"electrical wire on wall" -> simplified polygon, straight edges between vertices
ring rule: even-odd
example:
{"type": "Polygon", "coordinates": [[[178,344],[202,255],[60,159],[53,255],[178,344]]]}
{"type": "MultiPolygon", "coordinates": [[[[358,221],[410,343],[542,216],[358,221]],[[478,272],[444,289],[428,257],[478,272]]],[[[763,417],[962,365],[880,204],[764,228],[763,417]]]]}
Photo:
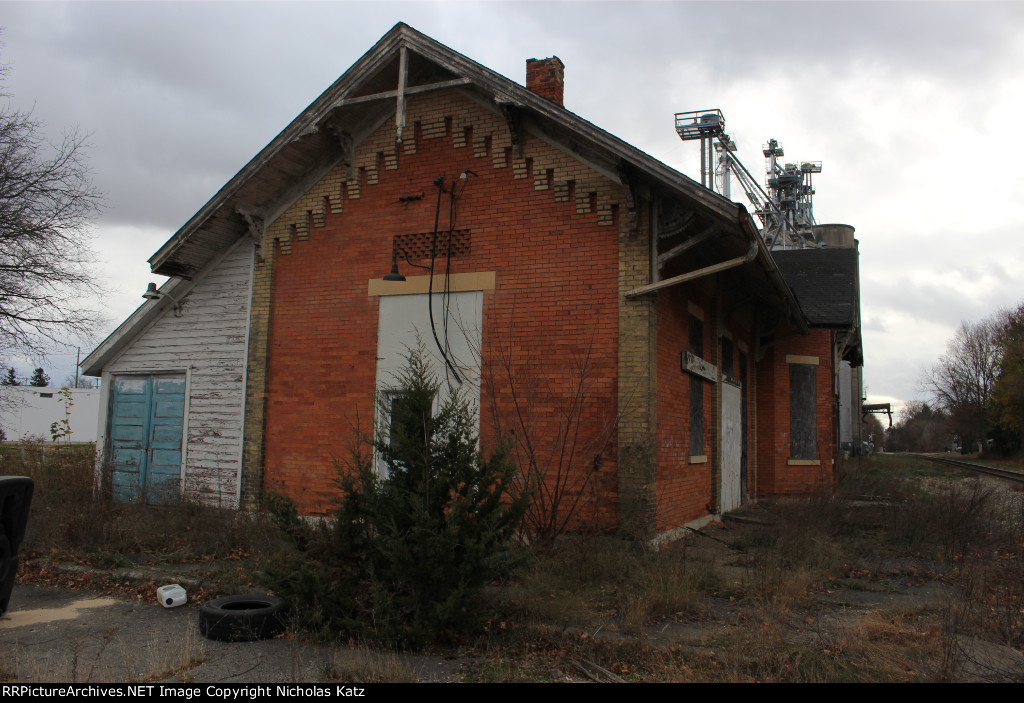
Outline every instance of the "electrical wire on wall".
{"type": "Polygon", "coordinates": [[[469,175],[477,176],[475,172],[467,169],[454,181],[449,189],[444,189],[445,175],[439,176],[433,183],[439,189],[435,209],[435,219],[432,235],[428,290],[428,310],[433,338],[446,366],[446,376],[451,383],[452,377],[459,386],[466,380],[471,380],[455,364],[449,341],[449,321],[451,317],[451,261],[453,253],[453,240],[457,219],[457,203],[468,184],[469,175]],[[442,197],[444,193],[449,193],[449,217],[445,258],[445,271],[443,288],[440,292],[443,318],[442,330],[443,344],[439,338],[433,312],[433,303],[434,291],[433,287],[434,273],[438,251],[438,242],[442,197]]]}

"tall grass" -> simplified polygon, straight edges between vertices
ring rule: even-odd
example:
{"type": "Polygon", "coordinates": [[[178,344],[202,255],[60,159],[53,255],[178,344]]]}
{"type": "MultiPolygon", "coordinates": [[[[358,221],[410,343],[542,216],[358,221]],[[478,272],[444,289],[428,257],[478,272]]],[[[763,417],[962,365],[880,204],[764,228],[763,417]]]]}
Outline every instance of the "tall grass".
{"type": "Polygon", "coordinates": [[[24,442],[0,446],[0,472],[9,475],[25,475],[34,479],[35,488],[22,552],[26,554],[57,554],[116,565],[130,556],[168,562],[246,556],[275,549],[281,543],[276,531],[264,516],[200,505],[187,500],[166,507],[114,502],[107,491],[95,489],[95,462],[93,445],[53,445],[41,442],[24,442]]]}
{"type": "Polygon", "coordinates": [[[530,566],[519,573],[502,595],[506,613],[527,623],[560,626],[576,625],[586,627],[601,622],[636,633],[656,620],[678,616],[698,616],[702,611],[705,592],[717,584],[711,563],[690,556],[683,544],[655,553],[645,550],[636,544],[606,537],[575,538],[567,537],[537,555],[530,566]]]}
{"type": "MultiPolygon", "coordinates": [[[[1024,495],[920,461],[891,455],[852,460],[843,466],[837,495],[761,502],[765,525],[722,528],[653,552],[636,543],[605,537],[564,537],[541,551],[517,574],[486,589],[498,613],[484,635],[452,653],[469,657],[471,678],[479,680],[578,680],[595,665],[630,681],[879,681],[960,680],[971,676],[975,642],[1024,649],[1024,495]],[[832,611],[818,599],[825,590],[888,588],[887,582],[929,579],[940,580],[947,596],[924,606],[892,611],[832,611]],[[699,642],[655,638],[670,621],[716,625],[699,642]]],[[[41,446],[0,447],[1,473],[30,475],[38,482],[24,549],[101,561],[142,558],[169,561],[273,554],[279,547],[275,530],[260,516],[187,504],[159,508],[117,504],[93,492],[92,448],[48,449],[43,461],[41,446]]],[[[414,669],[399,656],[369,647],[341,653],[325,661],[323,675],[331,679],[401,681],[414,677],[414,669]]],[[[1009,669],[991,674],[1009,681],[1020,674],[1009,669]]],[[[13,675],[0,657],[0,679],[13,675]]]]}

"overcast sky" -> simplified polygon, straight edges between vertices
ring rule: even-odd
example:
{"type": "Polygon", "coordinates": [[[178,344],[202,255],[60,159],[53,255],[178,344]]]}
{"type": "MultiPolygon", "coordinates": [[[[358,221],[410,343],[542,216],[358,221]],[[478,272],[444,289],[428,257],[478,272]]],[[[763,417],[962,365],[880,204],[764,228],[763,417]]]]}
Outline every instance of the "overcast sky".
{"type": "MultiPolygon", "coordinates": [[[[104,335],[131,313],[151,279],[146,260],[240,168],[399,20],[522,84],[525,58],[558,55],[566,65],[565,105],[569,109],[699,181],[699,146],[679,141],[673,129],[673,112],[720,107],[746,166],[759,178],[764,174],[761,145],[774,136],[785,148],[787,160],[821,160],[824,170],[816,178],[816,220],[854,225],[860,244],[866,382],[871,401],[901,403],[920,397],[921,371],[934,363],[962,319],[976,320],[1024,300],[1020,273],[1024,264],[1024,149],[1020,125],[1024,107],[1024,4],[1008,3],[531,2],[299,3],[0,3],[3,48],[0,58],[10,68],[6,88],[17,107],[30,108],[56,138],[69,125],[91,133],[94,182],[106,195],[106,209],[95,225],[95,249],[112,293],[101,302],[109,316],[104,335]]],[[[55,382],[74,370],[74,353],[50,358],[48,369],[55,382]]],[[[14,360],[27,374],[31,361],[14,360]]]]}

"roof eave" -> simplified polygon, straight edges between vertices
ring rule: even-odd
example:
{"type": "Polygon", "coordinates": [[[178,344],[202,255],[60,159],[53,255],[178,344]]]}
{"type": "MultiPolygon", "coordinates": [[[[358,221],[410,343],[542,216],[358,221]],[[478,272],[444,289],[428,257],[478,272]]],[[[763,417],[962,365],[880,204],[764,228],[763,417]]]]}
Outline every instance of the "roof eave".
{"type": "Polygon", "coordinates": [[[78,364],[85,376],[100,376],[104,368],[120,354],[139,333],[153,323],[173,305],[175,299],[180,300],[195,284],[191,281],[180,279],[170,279],[161,286],[159,290],[164,296],[156,300],[147,300],[141,305],[91,352],[78,364]]]}
{"type": "Polygon", "coordinates": [[[758,254],[756,260],[761,262],[774,286],[784,301],[791,320],[797,327],[801,334],[809,334],[810,327],[794,293],[785,280],[753,220],[744,206],[738,203],[732,203],[737,209],[737,220],[739,225],[758,246],[758,254]]]}
{"type": "MultiPolygon", "coordinates": [[[[148,260],[154,272],[160,272],[182,245],[191,238],[254,177],[288,144],[318,130],[317,124],[349,93],[364,83],[402,46],[469,80],[474,87],[490,95],[499,104],[511,104],[524,108],[588,142],[588,146],[605,153],[610,161],[620,160],[643,172],[646,176],[681,195],[697,201],[723,219],[733,221],[735,204],[624,141],[506,77],[466,57],[402,23],[398,23],[239,171],[148,260]]],[[[206,262],[198,262],[199,269],[206,262]]]]}
{"type": "Polygon", "coordinates": [[[316,131],[316,124],[346,92],[359,85],[378,61],[397,47],[406,33],[415,31],[403,23],[398,23],[365,54],[316,99],[240,170],[148,260],[154,272],[158,271],[180,245],[199,230],[246,182],[257,174],[284,146],[305,135],[316,131]]]}

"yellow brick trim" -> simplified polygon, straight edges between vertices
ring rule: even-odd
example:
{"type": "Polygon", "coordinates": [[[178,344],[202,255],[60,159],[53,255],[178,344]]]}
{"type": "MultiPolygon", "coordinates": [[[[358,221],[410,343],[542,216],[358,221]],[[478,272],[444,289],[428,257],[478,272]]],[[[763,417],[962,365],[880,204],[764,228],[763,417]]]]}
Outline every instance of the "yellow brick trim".
{"type": "Polygon", "coordinates": [[[695,317],[703,322],[704,320],[704,313],[702,309],[691,301],[687,301],[687,306],[688,312],[695,317]]]}
{"type": "Polygon", "coordinates": [[[820,460],[790,459],[789,459],[787,461],[787,465],[798,466],[818,466],[822,465],[820,460]]]}
{"type": "MultiPolygon", "coordinates": [[[[524,179],[531,175],[526,163],[532,162],[533,188],[551,193],[556,202],[570,202],[569,190],[574,188],[576,213],[595,215],[599,226],[608,227],[614,225],[616,211],[622,212],[623,195],[620,187],[589,167],[531,135],[522,135],[521,155],[506,164],[506,151],[512,144],[508,127],[498,115],[469,103],[452,91],[411,96],[406,106],[406,129],[404,143],[396,144],[394,116],[389,117],[384,124],[357,146],[350,165],[340,163],[314,185],[268,227],[268,243],[279,241],[281,254],[290,254],[294,240],[306,240],[314,235],[313,229],[325,227],[327,215],[342,213],[347,201],[360,199],[362,186],[376,187],[387,172],[400,168],[402,153],[416,153],[417,122],[421,139],[450,138],[453,146],[470,146],[466,130],[472,130],[473,157],[490,160],[493,168],[498,169],[511,165],[516,179],[524,179]]],[[[627,218],[620,215],[618,228],[625,232],[627,218]]]]}
{"type": "MultiPolygon", "coordinates": [[[[368,285],[368,296],[421,294],[428,293],[430,289],[429,282],[430,276],[413,276],[402,282],[388,281],[381,279],[370,279],[368,285]]],[[[447,279],[447,290],[451,292],[493,290],[496,285],[496,272],[484,272],[451,274],[447,279]]],[[[445,289],[446,279],[445,275],[434,275],[432,288],[434,292],[439,292],[445,289]]]]}
{"type": "Polygon", "coordinates": [[[689,464],[702,464],[707,463],[708,459],[707,455],[695,455],[689,457],[689,464]]]}
{"type": "Polygon", "coordinates": [[[787,355],[786,355],[786,363],[791,364],[802,364],[819,365],[819,356],[787,355]]]}

